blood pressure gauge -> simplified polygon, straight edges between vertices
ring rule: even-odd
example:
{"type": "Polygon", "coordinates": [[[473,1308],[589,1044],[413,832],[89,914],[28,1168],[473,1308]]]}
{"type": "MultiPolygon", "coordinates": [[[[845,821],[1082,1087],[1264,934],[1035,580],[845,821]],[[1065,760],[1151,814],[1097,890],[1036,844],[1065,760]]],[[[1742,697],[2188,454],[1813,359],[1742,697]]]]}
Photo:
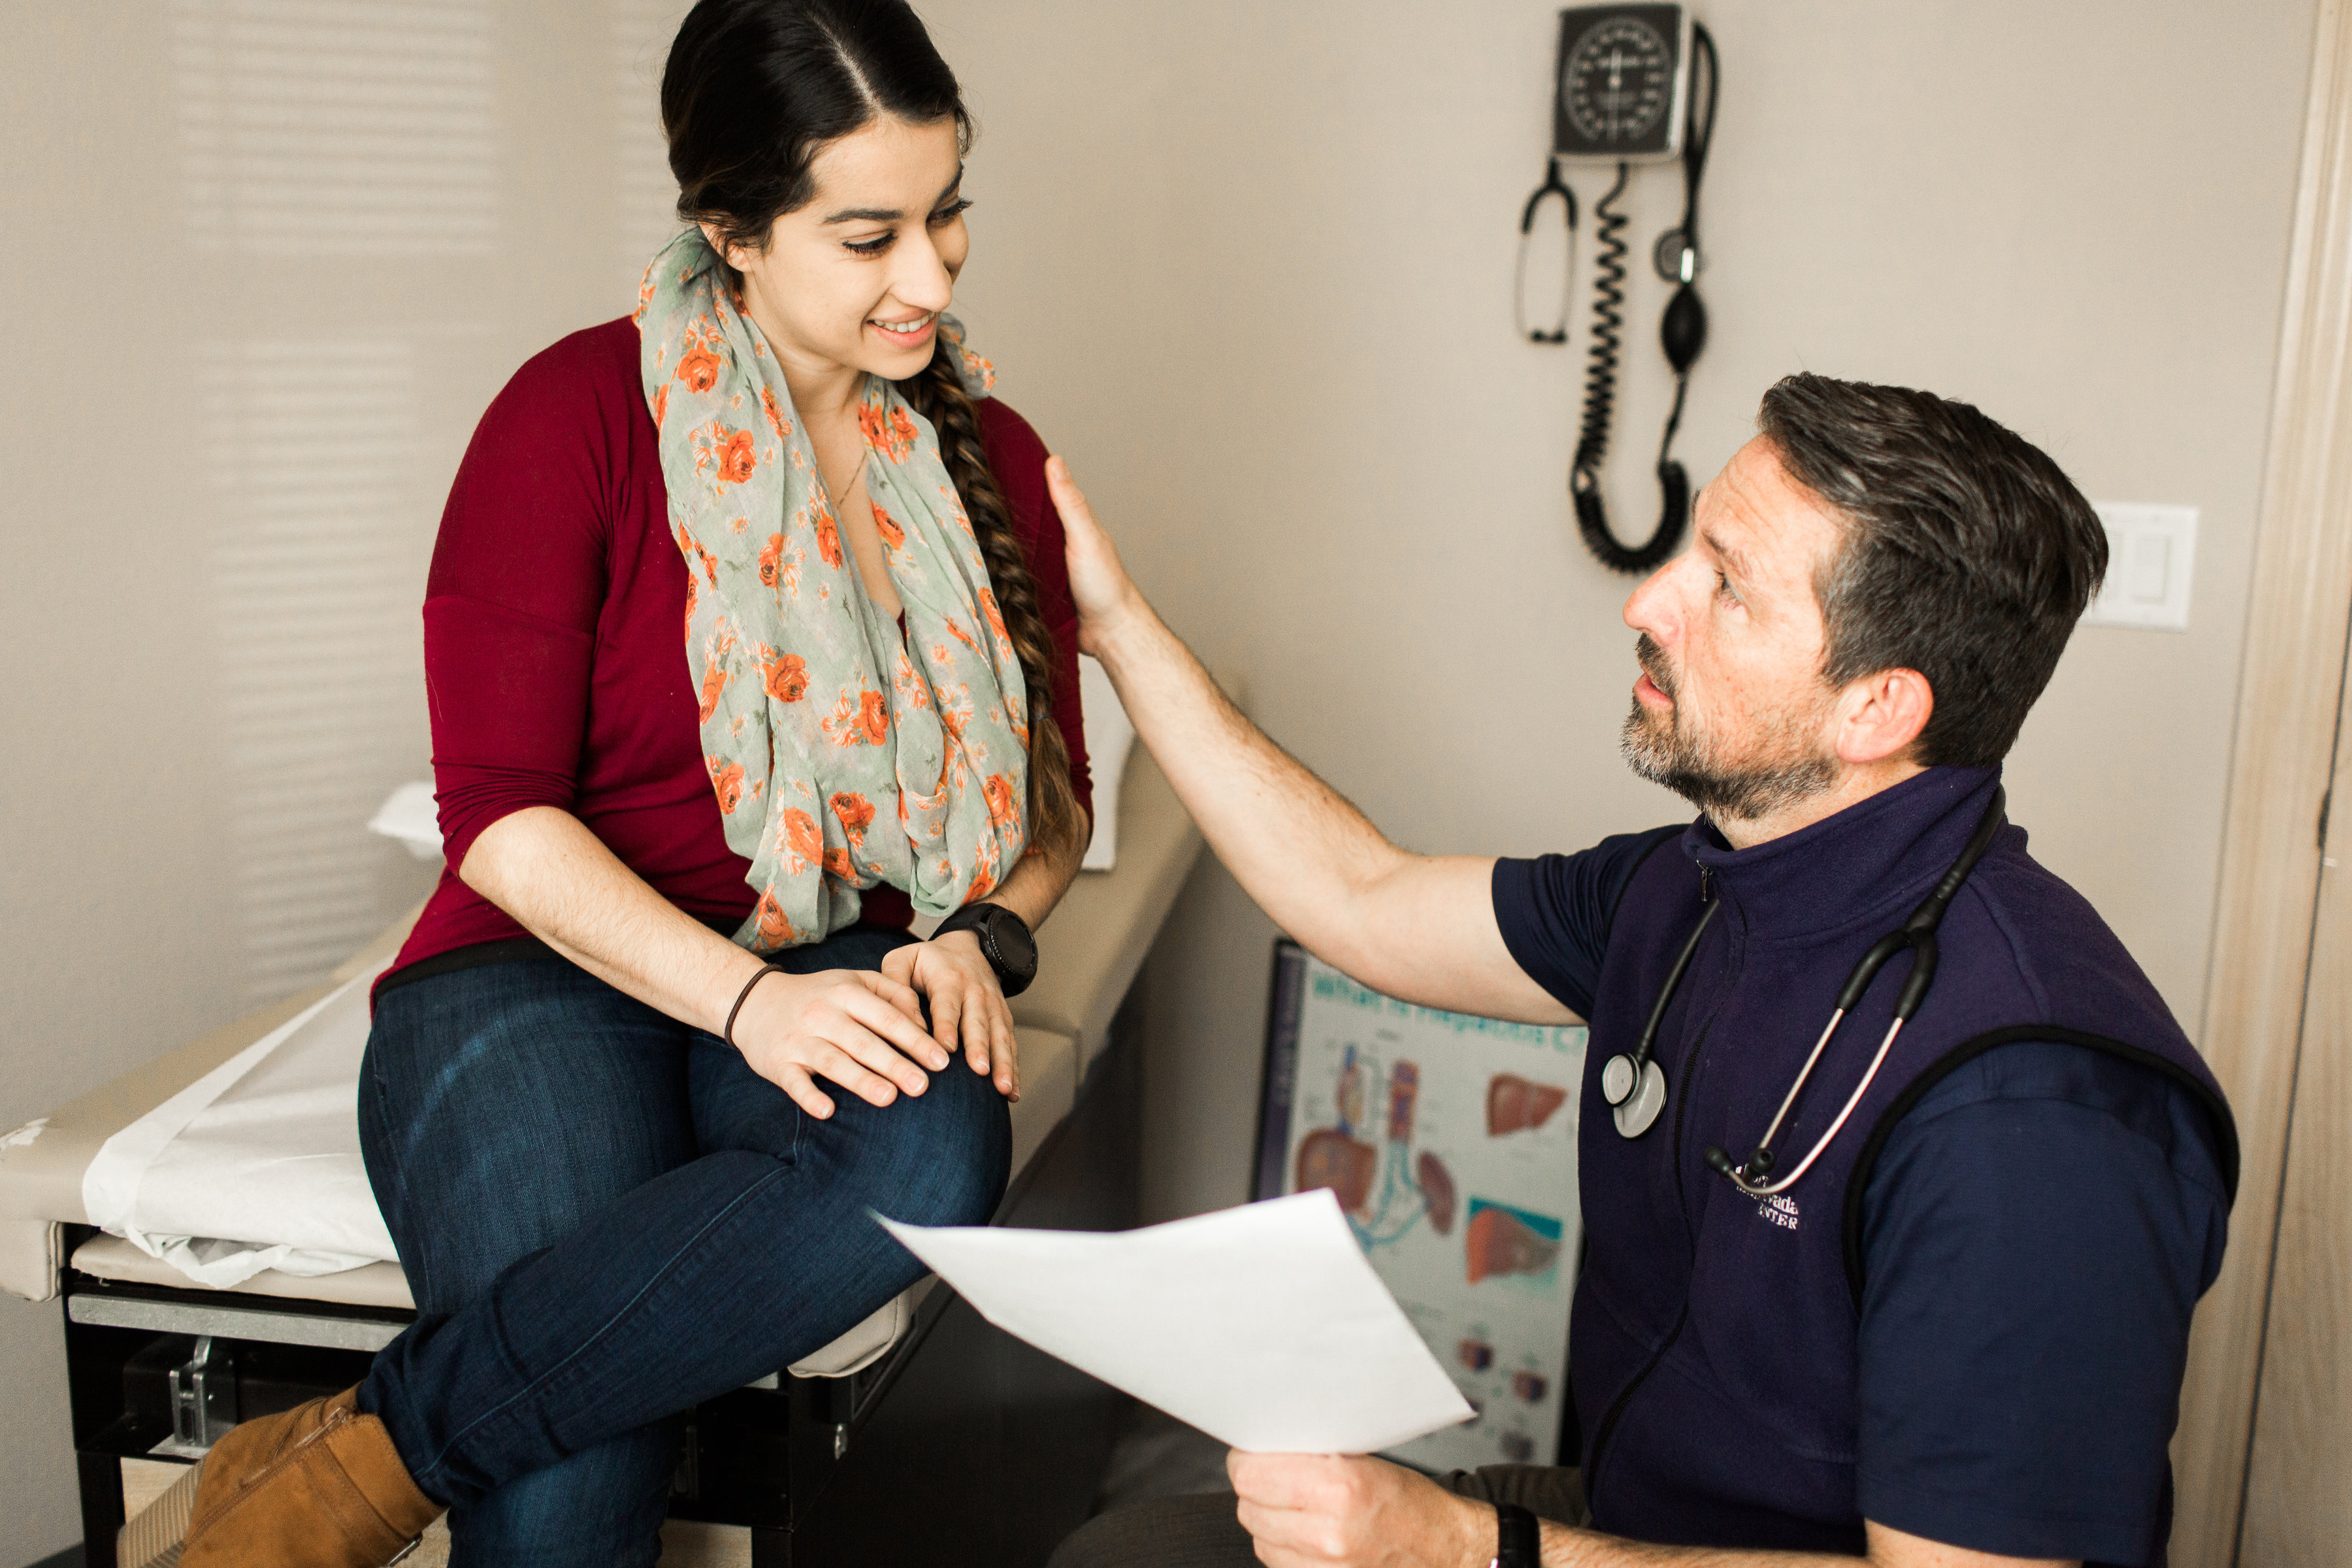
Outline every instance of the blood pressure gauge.
{"type": "Polygon", "coordinates": [[[1555,112],[1555,151],[1562,156],[1632,162],[1678,155],[1685,117],[1682,111],[1687,83],[1687,19],[1682,5],[1653,5],[1578,6],[1562,12],[1555,112]]]}

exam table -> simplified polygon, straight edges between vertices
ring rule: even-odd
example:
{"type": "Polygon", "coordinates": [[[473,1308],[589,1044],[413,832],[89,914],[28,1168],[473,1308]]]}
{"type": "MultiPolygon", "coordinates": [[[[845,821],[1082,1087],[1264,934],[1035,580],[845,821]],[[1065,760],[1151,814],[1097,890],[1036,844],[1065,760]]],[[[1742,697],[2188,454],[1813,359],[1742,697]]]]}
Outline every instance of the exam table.
{"type": "MultiPolygon", "coordinates": [[[[928,1279],[806,1361],[692,1411],[671,1496],[672,1516],[751,1527],[755,1565],[1037,1563],[1086,1516],[1114,1436],[1121,1395],[986,1324],[968,1305],[928,1279]]],[[[396,1261],[307,1279],[267,1269],[231,1289],[207,1289],[125,1240],[91,1226],[82,1178],[108,1140],[351,980],[381,968],[406,933],[404,920],[352,958],[331,982],[235,1022],[100,1087],[0,1142],[0,1287],[35,1300],[60,1300],[89,1563],[110,1563],[122,1516],[122,1458],[194,1459],[228,1426],[351,1384],[415,1312],[396,1261]]],[[[1013,1109],[1013,1177],[994,1223],[1045,1228],[1123,1229],[1138,1220],[1141,1075],[1138,973],[1202,844],[1150,754],[1138,746],[1118,784],[1118,857],[1111,870],[1082,873],[1041,931],[1039,980],[1014,1003],[1024,1096],[1013,1109]]]]}

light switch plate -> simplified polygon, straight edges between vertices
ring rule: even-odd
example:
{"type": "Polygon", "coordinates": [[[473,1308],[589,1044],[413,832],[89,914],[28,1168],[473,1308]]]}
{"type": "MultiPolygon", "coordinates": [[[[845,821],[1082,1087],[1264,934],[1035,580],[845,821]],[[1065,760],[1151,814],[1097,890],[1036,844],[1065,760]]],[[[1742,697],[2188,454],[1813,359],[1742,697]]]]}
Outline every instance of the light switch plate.
{"type": "Polygon", "coordinates": [[[2184,630],[2188,627],[2199,511],[2195,507],[2096,501],[2093,504],[2107,532],[2110,560],[2103,586],[2083,617],[2083,624],[2147,629],[2184,630]]]}

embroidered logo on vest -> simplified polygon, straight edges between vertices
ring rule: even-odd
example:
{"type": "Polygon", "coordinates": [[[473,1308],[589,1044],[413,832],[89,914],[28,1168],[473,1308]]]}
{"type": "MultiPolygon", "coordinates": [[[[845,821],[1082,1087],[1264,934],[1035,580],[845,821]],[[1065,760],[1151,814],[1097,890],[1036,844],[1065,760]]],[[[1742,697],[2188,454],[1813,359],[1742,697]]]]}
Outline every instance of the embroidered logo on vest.
{"type": "Polygon", "coordinates": [[[1786,1194],[1777,1194],[1760,1200],[1758,1204],[1759,1215],[1774,1225],[1792,1231],[1799,1228],[1801,1215],[1797,1203],[1786,1194]]]}

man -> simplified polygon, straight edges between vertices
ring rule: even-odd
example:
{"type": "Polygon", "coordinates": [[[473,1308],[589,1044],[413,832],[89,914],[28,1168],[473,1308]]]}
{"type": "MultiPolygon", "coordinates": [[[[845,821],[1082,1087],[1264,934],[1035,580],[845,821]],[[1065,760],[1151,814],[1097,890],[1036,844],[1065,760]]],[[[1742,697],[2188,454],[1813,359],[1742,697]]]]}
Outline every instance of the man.
{"type": "Polygon", "coordinates": [[[1237,1497],[1164,1500],[1104,1515],[1066,1543],[1055,1568],[1110,1563],[1449,1568],[1476,1564],[2163,1563],[2171,1505],[2168,1455],[2193,1304],[2219,1269],[2237,1154],[2221,1091],[2143,975],[2084,900],[2026,855],[2024,832],[2000,821],[1998,769],[2105,567],[2104,534],[2087,502],[2045,455],[1972,408],[1914,391],[1797,375],[1768,393],[1755,438],[1699,497],[1693,545],[1627,601],[1641,669],[1622,743],[1632,766],[1695,804],[1698,820],[1531,861],[1419,857],[1401,849],[1234,711],[1133,588],[1066,472],[1053,468],[1086,648],[1103,661],[1147,742],[1224,864],[1271,916],[1315,953],[1370,986],[1428,1005],[1538,1024],[1591,1023],[1578,1137],[1588,1251],[1576,1290],[1570,1370],[1583,1439],[1581,1471],[1505,1466],[1434,1479],[1368,1457],[1232,1455],[1237,1497]],[[1895,944],[1770,1133],[1856,966],[1885,934],[1927,925],[1931,890],[1959,879],[1928,941],[1895,944]],[[1941,959],[1931,989],[1891,1035],[1906,978],[1941,959]]]}

